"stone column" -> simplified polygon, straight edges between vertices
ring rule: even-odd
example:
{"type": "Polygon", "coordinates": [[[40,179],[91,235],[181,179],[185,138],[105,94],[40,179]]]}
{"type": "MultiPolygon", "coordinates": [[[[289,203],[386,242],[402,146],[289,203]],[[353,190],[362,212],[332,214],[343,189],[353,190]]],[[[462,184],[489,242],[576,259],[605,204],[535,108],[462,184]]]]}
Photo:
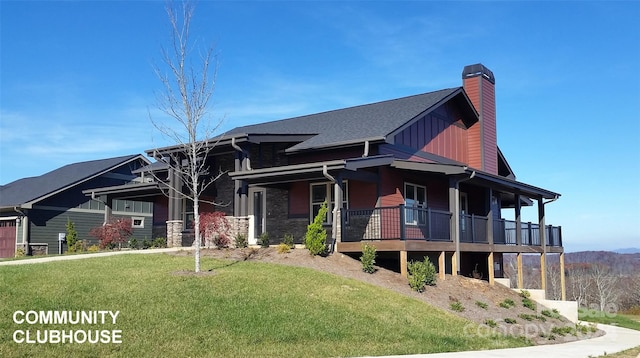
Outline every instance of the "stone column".
{"type": "Polygon", "coordinates": [[[170,220],[166,222],[167,226],[167,247],[182,247],[182,236],[183,224],[182,220],[170,220]]]}

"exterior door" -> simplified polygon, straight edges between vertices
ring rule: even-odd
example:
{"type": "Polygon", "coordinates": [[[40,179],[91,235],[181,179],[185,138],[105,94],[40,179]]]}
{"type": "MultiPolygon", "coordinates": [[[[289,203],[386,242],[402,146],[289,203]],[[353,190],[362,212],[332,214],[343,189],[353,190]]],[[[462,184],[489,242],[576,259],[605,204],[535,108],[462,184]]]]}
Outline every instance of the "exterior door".
{"type": "Polygon", "coordinates": [[[0,221],[0,258],[10,258],[15,256],[16,234],[16,223],[15,219],[11,220],[6,220],[0,221]]]}
{"type": "Polygon", "coordinates": [[[254,216],[254,223],[253,232],[256,239],[262,234],[266,232],[266,192],[265,188],[255,187],[257,188],[249,188],[249,213],[254,216]]]}

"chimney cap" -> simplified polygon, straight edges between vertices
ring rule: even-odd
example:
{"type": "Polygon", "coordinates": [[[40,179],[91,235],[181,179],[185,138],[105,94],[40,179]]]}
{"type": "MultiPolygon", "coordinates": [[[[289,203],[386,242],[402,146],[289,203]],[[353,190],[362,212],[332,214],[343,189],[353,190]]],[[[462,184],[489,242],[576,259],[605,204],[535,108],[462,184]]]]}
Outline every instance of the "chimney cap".
{"type": "Polygon", "coordinates": [[[462,73],[462,79],[473,78],[473,77],[482,76],[495,85],[495,78],[492,71],[483,65],[479,63],[478,64],[470,65],[465,66],[462,73]]]}

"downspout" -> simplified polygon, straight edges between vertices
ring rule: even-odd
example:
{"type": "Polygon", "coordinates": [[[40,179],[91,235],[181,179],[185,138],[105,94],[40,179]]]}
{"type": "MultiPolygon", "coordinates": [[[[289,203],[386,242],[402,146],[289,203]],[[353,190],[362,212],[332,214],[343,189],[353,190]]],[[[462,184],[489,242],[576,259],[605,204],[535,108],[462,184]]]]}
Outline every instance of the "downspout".
{"type": "Polygon", "coordinates": [[[246,169],[250,171],[252,170],[250,162],[250,157],[248,153],[243,150],[240,146],[235,143],[235,137],[232,137],[231,140],[231,146],[237,151],[244,155],[246,159],[246,169]]]}
{"type": "Polygon", "coordinates": [[[367,139],[364,143],[364,152],[362,156],[364,158],[369,156],[369,142],[367,139]]]}
{"type": "Polygon", "coordinates": [[[323,167],[322,172],[323,176],[331,182],[334,186],[334,195],[336,200],[336,204],[334,206],[332,213],[333,220],[332,225],[332,233],[333,239],[330,248],[329,253],[333,253],[335,244],[337,240],[337,222],[338,218],[337,216],[338,210],[338,206],[337,202],[338,196],[335,191],[337,191],[336,186],[337,183],[335,178],[328,173],[328,169],[326,163],[323,167]]]}
{"type": "MultiPolygon", "coordinates": [[[[15,206],[14,205],[13,210],[21,215],[20,220],[21,220],[22,230],[22,239],[24,247],[25,253],[26,255],[28,252],[28,247],[29,243],[28,230],[29,223],[28,222],[28,217],[19,207],[15,206]],[[27,218],[27,221],[25,225],[25,219],[23,218],[27,218]]],[[[17,246],[17,242],[16,240],[16,244],[17,246]]]]}

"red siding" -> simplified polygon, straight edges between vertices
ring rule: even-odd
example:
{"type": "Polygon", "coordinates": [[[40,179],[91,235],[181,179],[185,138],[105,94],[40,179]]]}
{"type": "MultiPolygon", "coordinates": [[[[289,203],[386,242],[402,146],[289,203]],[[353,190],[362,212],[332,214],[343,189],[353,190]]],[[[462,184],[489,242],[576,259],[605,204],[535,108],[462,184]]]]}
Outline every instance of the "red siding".
{"type": "Polygon", "coordinates": [[[153,211],[153,221],[154,225],[161,225],[165,224],[168,219],[168,198],[162,194],[161,196],[157,196],[154,202],[153,211]]]}
{"type": "Polygon", "coordinates": [[[396,144],[404,145],[420,151],[431,153],[458,161],[466,164],[468,160],[467,149],[467,130],[460,119],[460,114],[456,108],[451,104],[447,103],[438,108],[424,117],[418,119],[411,125],[395,136],[394,140],[396,144]]]}
{"type": "Polygon", "coordinates": [[[309,216],[310,205],[309,200],[310,193],[309,192],[309,182],[295,182],[290,185],[289,191],[289,212],[290,216],[309,216]]]}
{"type": "Polygon", "coordinates": [[[372,183],[356,181],[349,181],[349,207],[352,209],[365,209],[372,208],[376,206],[377,198],[377,187],[376,183],[372,183]]]}

